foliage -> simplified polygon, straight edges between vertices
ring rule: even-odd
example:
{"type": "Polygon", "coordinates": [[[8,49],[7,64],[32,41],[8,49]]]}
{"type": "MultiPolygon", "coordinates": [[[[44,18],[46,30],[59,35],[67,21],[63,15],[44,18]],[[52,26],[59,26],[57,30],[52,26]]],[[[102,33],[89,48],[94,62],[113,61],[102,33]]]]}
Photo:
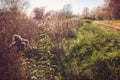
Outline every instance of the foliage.
{"type": "Polygon", "coordinates": [[[118,80],[119,78],[119,71],[117,74],[115,70],[116,67],[119,68],[119,66],[115,66],[115,65],[119,65],[119,63],[118,61],[114,62],[114,60],[119,59],[119,51],[120,41],[119,43],[120,38],[119,33],[113,31],[112,33],[111,30],[103,28],[98,28],[96,25],[92,24],[91,25],[87,23],[86,25],[80,28],[80,33],[79,31],[77,39],[73,40],[71,44],[70,52],[71,53],[67,55],[65,60],[66,68],[65,67],[66,71],[65,73],[68,77],[69,78],[66,80],[73,79],[78,80],[79,78],[84,80],[84,77],[81,75],[86,75],[86,79],[87,78],[94,80],[104,80],[102,79],[109,80],[114,80],[112,79],[118,80]],[[71,78],[68,76],[74,76],[71,78]],[[114,64],[111,64],[112,63],[114,64]]]}
{"type": "Polygon", "coordinates": [[[120,7],[119,9],[120,5],[119,7],[120,3],[119,0],[104,0],[104,5],[100,6],[99,6],[95,8],[89,12],[88,11],[89,9],[88,8],[84,8],[83,13],[81,16],[81,18],[86,19],[87,18],[92,19],[102,20],[106,19],[104,20],[108,19],[106,20],[116,19],[120,19],[120,13],[119,15],[120,7]]]}
{"type": "MultiPolygon", "coordinates": [[[[50,52],[51,44],[49,38],[45,35],[46,36],[42,38],[37,42],[36,47],[37,48],[33,48],[33,49],[26,52],[25,51],[25,55],[24,57],[26,60],[26,64],[23,64],[27,66],[26,71],[27,80],[41,80],[39,79],[45,80],[52,79],[53,77],[53,70],[51,66],[52,66],[50,61],[53,56],[50,52]]],[[[43,34],[42,36],[44,36],[43,34]]]]}
{"type": "Polygon", "coordinates": [[[45,9],[43,8],[35,8],[34,11],[34,15],[35,13],[34,19],[39,20],[43,20],[45,15],[45,9]]]}
{"type": "Polygon", "coordinates": [[[22,55],[20,55],[17,51],[17,47],[11,48],[9,47],[12,41],[12,37],[14,34],[18,34],[21,35],[21,36],[26,38],[31,41],[34,40],[35,40],[36,31],[37,29],[36,25],[37,25],[35,21],[33,19],[32,21],[25,16],[25,15],[21,13],[16,11],[14,12],[10,10],[0,10],[0,26],[1,24],[0,29],[0,58],[1,56],[0,61],[1,61],[0,64],[1,66],[0,67],[1,71],[0,69],[0,76],[1,74],[0,79],[2,80],[6,80],[10,79],[13,80],[15,79],[20,80],[25,78],[24,72],[22,72],[21,67],[21,65],[23,61],[22,55]],[[33,27],[34,25],[34,29],[33,27]],[[34,33],[31,33],[32,32],[34,33]]]}
{"type": "Polygon", "coordinates": [[[120,4],[119,0],[108,0],[109,2],[109,6],[111,9],[112,14],[113,18],[118,19],[120,19],[120,13],[119,15],[120,10],[119,6],[120,8],[119,4],[120,6],[120,4]]]}
{"type": "MultiPolygon", "coordinates": [[[[43,8],[36,8],[34,11],[35,14],[33,18],[29,18],[24,14],[19,11],[18,8],[14,7],[8,10],[0,10],[0,64],[0,80],[119,80],[120,78],[120,61],[119,63],[120,58],[119,53],[120,55],[120,33],[110,29],[106,28],[103,26],[93,24],[91,20],[82,20],[78,18],[70,17],[72,16],[71,5],[67,5],[65,6],[64,7],[63,12],[59,11],[58,12],[52,11],[45,13],[43,8]]],[[[84,13],[88,14],[88,9],[86,9],[84,13]]],[[[97,18],[101,19],[101,13],[97,18]]],[[[101,7],[100,9],[97,10],[101,10],[101,7]]]]}
{"type": "Polygon", "coordinates": [[[26,0],[0,0],[0,4],[1,2],[0,6],[2,10],[3,9],[6,10],[4,9],[8,10],[12,8],[16,8],[22,11],[22,10],[26,9],[26,8],[28,5],[28,1],[26,0]]]}

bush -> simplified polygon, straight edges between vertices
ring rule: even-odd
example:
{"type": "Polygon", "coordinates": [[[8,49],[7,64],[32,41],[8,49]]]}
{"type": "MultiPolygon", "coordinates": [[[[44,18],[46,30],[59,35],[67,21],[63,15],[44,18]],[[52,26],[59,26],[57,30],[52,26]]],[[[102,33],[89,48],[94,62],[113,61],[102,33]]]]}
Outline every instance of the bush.
{"type": "Polygon", "coordinates": [[[65,77],[73,76],[73,79],[78,80],[72,75],[74,75],[81,78],[81,79],[85,78],[81,75],[86,75],[86,79],[88,76],[88,80],[90,79],[95,80],[111,80],[115,79],[118,80],[119,75],[119,71],[118,73],[114,72],[115,70],[116,64],[118,64],[117,66],[120,64],[118,63],[120,62],[112,61],[112,63],[115,63],[115,64],[111,64],[111,62],[108,62],[110,61],[117,58],[119,56],[120,38],[120,33],[115,31],[110,32],[112,31],[111,30],[103,27],[98,27],[97,25],[91,24],[92,25],[87,24],[82,27],[80,27],[80,32],[78,32],[78,35],[76,39],[71,42],[70,54],[66,55],[65,62],[66,66],[66,70],[65,74],[69,74],[65,77]]]}

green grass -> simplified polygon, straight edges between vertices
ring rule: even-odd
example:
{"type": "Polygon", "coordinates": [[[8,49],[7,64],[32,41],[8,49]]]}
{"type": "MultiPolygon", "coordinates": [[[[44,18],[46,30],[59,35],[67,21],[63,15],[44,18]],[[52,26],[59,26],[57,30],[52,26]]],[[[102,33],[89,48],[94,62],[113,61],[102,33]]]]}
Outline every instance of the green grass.
{"type": "MultiPolygon", "coordinates": [[[[70,71],[65,74],[74,76],[73,75],[77,77],[76,80],[77,80],[78,77],[81,77],[82,79],[87,78],[94,80],[94,79],[97,80],[118,80],[120,73],[119,75],[116,71],[117,67],[119,69],[118,65],[120,66],[119,62],[120,58],[120,32],[117,32],[113,30],[102,26],[97,26],[99,25],[93,24],[88,23],[81,27],[80,28],[77,34],[77,38],[71,41],[70,52],[70,54],[66,56],[68,60],[66,60],[67,70],[70,71]]],[[[72,78],[75,79],[75,78],[76,77],[72,78]]]]}

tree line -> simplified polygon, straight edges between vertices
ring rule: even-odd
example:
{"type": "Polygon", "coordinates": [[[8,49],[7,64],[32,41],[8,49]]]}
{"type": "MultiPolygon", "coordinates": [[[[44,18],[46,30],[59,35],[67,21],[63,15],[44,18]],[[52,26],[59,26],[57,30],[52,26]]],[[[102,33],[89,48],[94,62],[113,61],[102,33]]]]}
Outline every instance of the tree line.
{"type": "Polygon", "coordinates": [[[120,1],[118,0],[104,0],[104,4],[102,6],[98,6],[98,7],[90,11],[89,12],[89,8],[84,8],[83,12],[81,16],[81,18],[85,18],[90,19],[88,18],[93,19],[97,19],[101,20],[106,19],[120,19],[120,13],[119,15],[120,11],[120,1]]]}

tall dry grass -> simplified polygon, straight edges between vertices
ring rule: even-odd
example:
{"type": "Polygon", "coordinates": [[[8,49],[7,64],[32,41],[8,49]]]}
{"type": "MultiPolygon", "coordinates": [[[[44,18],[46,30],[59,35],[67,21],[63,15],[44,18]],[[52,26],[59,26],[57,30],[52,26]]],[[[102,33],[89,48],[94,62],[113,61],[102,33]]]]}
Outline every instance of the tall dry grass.
{"type": "Polygon", "coordinates": [[[26,38],[31,41],[35,40],[35,36],[38,29],[37,30],[38,26],[37,28],[37,22],[33,20],[30,19],[23,14],[20,14],[22,13],[16,11],[16,12],[11,11],[11,10],[7,11],[3,10],[0,10],[0,80],[21,80],[26,77],[24,76],[26,75],[23,75],[21,70],[20,70],[22,62],[22,56],[17,52],[17,48],[16,47],[12,48],[9,48],[9,46],[12,41],[12,37],[14,34],[18,34],[25,38],[26,38]]]}

